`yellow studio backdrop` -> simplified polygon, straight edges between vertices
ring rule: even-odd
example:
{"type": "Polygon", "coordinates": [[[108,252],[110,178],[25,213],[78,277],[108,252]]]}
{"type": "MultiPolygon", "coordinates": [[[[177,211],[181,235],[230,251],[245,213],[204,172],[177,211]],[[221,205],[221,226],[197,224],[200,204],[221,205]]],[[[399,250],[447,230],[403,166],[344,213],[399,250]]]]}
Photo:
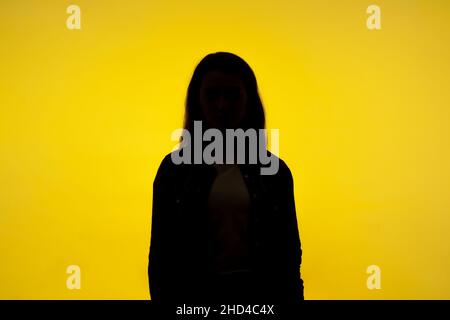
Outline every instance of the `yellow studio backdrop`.
{"type": "Polygon", "coordinates": [[[0,10],[0,299],[149,299],[147,269],[151,225],[152,183],[161,159],[176,143],[170,140],[171,131],[182,126],[185,91],[196,64],[209,52],[230,51],[244,58],[255,71],[266,112],[268,128],[280,128],[280,156],[289,164],[294,176],[296,205],[303,252],[302,274],[306,299],[450,299],[450,167],[450,1],[277,0],[175,1],[2,0],[0,10]],[[373,3],[381,8],[381,30],[368,30],[366,8],[373,3]],[[367,289],[367,267],[376,264],[381,269],[381,289],[367,289]],[[69,265],[80,266],[82,288],[69,290],[66,285],[69,265]],[[81,29],[69,30],[67,8],[74,3],[81,9],[81,29]]]}

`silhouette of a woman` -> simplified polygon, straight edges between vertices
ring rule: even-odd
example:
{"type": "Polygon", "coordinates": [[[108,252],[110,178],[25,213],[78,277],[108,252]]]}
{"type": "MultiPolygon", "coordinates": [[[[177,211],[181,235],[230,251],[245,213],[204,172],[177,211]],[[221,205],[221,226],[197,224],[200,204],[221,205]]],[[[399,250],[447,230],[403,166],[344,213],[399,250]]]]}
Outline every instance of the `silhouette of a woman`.
{"type": "MultiPolygon", "coordinates": [[[[261,163],[205,164],[174,164],[169,153],[161,163],[153,184],[152,228],[148,270],[151,299],[156,301],[177,302],[260,302],[264,301],[279,302],[299,301],[303,299],[303,281],[300,275],[300,269],[302,253],[296,215],[292,175],[287,165],[279,158],[279,171],[274,175],[260,175],[261,163]]],[[[232,53],[218,52],[206,56],[197,66],[190,82],[187,93],[184,128],[192,134],[195,121],[202,121],[204,129],[215,128],[223,132],[227,129],[265,129],[265,116],[254,73],[245,61],[232,53]]]]}

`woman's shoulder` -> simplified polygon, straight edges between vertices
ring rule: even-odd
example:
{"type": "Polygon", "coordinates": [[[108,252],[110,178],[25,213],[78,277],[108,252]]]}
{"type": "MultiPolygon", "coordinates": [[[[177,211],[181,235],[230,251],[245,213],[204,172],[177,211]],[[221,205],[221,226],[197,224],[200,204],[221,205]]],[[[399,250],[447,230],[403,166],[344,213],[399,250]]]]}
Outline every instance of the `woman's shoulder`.
{"type": "Polygon", "coordinates": [[[170,152],[163,157],[160,163],[155,177],[154,184],[155,184],[159,183],[162,179],[165,180],[169,179],[171,177],[176,173],[178,165],[177,165],[173,162],[172,157],[173,152],[170,152]]]}
{"type": "Polygon", "coordinates": [[[292,180],[292,174],[290,169],[288,165],[285,160],[278,156],[268,150],[267,151],[268,157],[273,157],[271,161],[274,162],[278,163],[278,169],[276,173],[275,174],[276,177],[288,179],[292,180]]]}
{"type": "MultiPolygon", "coordinates": [[[[170,177],[174,177],[182,173],[191,166],[182,163],[178,165],[177,161],[174,162],[173,160],[176,156],[176,151],[172,151],[164,156],[160,163],[157,174],[156,179],[163,177],[169,178],[170,177]]],[[[271,152],[267,149],[267,156],[272,160],[270,160],[272,164],[275,163],[277,164],[277,169],[273,175],[267,175],[266,177],[290,181],[292,182],[293,179],[291,171],[288,165],[285,160],[271,152]]]]}
{"type": "Polygon", "coordinates": [[[164,156],[160,164],[160,167],[165,168],[171,167],[175,166],[175,164],[172,159],[172,155],[174,154],[174,151],[172,151],[164,156]]]}

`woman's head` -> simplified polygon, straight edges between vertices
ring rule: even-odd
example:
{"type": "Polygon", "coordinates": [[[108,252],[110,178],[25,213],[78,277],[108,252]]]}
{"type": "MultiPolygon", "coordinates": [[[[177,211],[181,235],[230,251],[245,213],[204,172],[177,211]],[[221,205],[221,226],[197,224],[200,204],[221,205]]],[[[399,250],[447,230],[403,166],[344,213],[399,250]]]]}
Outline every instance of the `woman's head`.
{"type": "Polygon", "coordinates": [[[192,134],[195,120],[202,120],[204,128],[231,129],[241,128],[245,130],[250,129],[265,129],[265,118],[264,111],[258,91],[256,78],[250,66],[241,58],[231,53],[223,52],[211,53],[203,58],[196,68],[189,85],[186,100],[184,127],[192,134]]]}

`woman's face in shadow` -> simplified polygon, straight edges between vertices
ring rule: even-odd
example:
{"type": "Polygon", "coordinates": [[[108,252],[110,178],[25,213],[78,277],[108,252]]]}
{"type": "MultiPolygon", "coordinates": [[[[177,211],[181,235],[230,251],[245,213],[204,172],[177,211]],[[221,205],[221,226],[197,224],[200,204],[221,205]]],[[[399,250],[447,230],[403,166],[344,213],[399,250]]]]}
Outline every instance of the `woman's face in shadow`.
{"type": "Polygon", "coordinates": [[[217,70],[208,72],[203,78],[200,88],[199,102],[206,121],[210,128],[224,129],[229,128],[234,129],[238,128],[245,116],[247,108],[247,102],[248,98],[244,84],[241,79],[234,75],[228,74],[217,70]]]}

